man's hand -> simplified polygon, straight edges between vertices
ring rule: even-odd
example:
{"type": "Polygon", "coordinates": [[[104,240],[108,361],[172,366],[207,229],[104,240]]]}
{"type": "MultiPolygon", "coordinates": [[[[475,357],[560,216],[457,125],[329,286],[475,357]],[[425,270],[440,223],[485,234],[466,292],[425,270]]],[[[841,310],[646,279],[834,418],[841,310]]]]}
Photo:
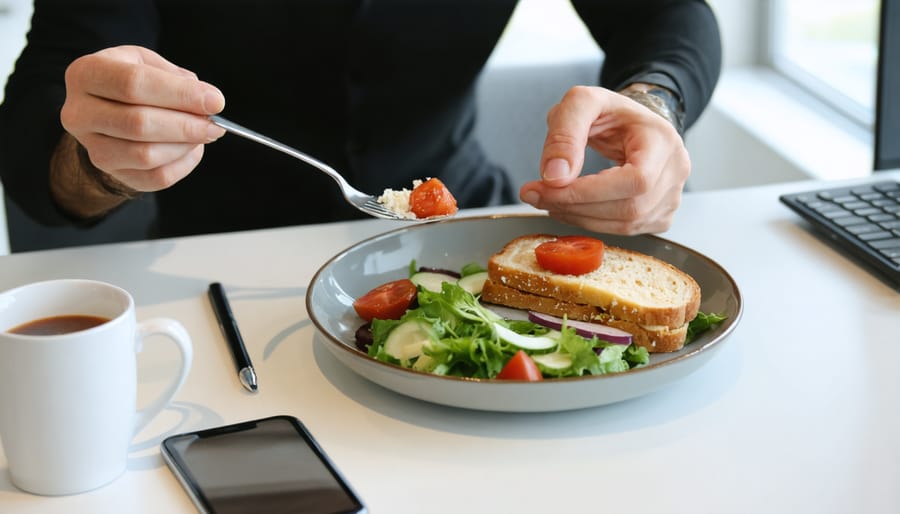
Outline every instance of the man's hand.
{"type": "MultiPolygon", "coordinates": [[[[208,116],[224,109],[225,98],[218,89],[198,79],[194,73],[174,65],[151,50],[134,46],[122,46],[103,50],[74,60],[65,72],[66,100],[61,112],[62,125],[85,149],[93,166],[110,176],[113,180],[135,191],[156,191],[173,185],[192,171],[202,158],[204,145],[221,137],[225,131],[208,120],[208,116]]],[[[58,173],[50,172],[53,180],[66,179],[58,173]]],[[[73,197],[68,203],[77,203],[73,197]]]]}
{"type": "Polygon", "coordinates": [[[548,130],[540,163],[542,179],[522,185],[519,196],[523,201],[548,212],[555,219],[601,233],[630,234],[661,232],[667,230],[681,201],[682,191],[690,171],[690,160],[680,135],[668,121],[642,105],[617,93],[598,87],[576,86],[569,90],[560,102],[548,112],[548,130]],[[618,164],[601,172],[581,175],[585,150],[588,146],[618,164]]]}

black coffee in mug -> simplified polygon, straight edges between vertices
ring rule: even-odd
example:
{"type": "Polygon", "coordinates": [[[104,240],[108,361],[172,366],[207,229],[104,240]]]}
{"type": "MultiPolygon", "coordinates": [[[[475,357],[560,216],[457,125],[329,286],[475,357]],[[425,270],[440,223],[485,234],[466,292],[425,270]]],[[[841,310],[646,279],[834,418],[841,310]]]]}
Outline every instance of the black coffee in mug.
{"type": "Polygon", "coordinates": [[[110,318],[87,315],[59,315],[33,320],[17,326],[9,330],[9,333],[25,335],[57,335],[75,332],[95,327],[110,321],[110,318]]]}

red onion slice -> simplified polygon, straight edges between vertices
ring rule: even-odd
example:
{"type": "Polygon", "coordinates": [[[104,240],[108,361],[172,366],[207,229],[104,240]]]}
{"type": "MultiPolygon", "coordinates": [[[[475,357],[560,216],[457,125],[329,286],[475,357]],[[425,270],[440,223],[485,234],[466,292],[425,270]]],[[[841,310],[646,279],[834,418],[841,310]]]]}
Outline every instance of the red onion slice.
{"type": "Polygon", "coordinates": [[[574,320],[569,320],[546,314],[533,311],[528,311],[528,319],[533,322],[555,330],[560,330],[564,322],[569,327],[574,329],[576,333],[584,337],[590,338],[596,336],[600,339],[612,343],[628,345],[632,343],[632,335],[625,331],[597,323],[574,320]]]}

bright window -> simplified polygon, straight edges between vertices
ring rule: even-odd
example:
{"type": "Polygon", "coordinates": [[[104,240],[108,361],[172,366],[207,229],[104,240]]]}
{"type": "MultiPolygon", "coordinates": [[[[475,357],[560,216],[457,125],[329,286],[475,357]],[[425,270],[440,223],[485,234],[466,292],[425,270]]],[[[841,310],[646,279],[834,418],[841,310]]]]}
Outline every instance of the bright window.
{"type": "Polygon", "coordinates": [[[770,55],[772,64],[776,69],[857,122],[869,127],[873,125],[876,83],[879,0],[771,0],[771,19],[770,55]]]}

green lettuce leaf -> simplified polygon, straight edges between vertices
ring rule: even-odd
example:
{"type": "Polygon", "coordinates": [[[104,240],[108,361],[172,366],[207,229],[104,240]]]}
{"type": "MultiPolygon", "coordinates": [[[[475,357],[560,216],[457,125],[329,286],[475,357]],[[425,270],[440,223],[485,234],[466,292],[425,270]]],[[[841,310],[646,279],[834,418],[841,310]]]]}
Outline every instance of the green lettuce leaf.
{"type": "Polygon", "coordinates": [[[689,344],[695,340],[697,336],[724,321],[727,317],[721,314],[714,313],[708,314],[699,311],[697,315],[688,325],[686,340],[685,344],[689,344]]]}

